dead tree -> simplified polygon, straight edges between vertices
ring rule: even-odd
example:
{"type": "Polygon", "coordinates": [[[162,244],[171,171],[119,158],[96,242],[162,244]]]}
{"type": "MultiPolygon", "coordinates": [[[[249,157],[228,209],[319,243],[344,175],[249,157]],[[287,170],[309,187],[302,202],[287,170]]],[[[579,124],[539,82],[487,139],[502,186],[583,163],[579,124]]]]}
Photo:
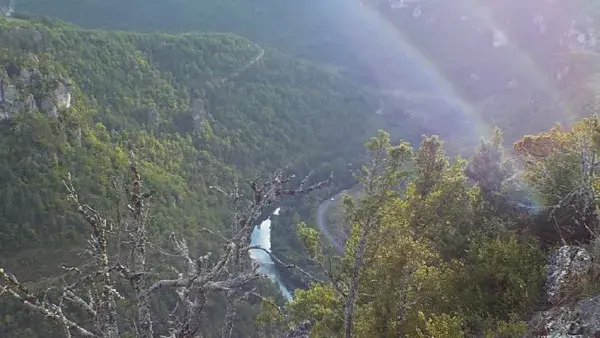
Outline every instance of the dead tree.
{"type": "Polygon", "coordinates": [[[223,249],[214,260],[211,253],[196,258],[191,254],[187,242],[173,234],[169,237],[173,247],[169,250],[156,249],[161,253],[177,259],[180,263],[169,266],[173,273],[172,278],[158,279],[148,263],[150,250],[156,247],[149,242],[147,226],[148,200],[154,193],[144,191],[139,172],[131,153],[130,169],[132,176],[131,185],[126,187],[127,200],[115,222],[111,222],[98,211],[81,201],[69,175],[64,183],[68,193],[68,199],[83,217],[92,235],[88,243],[93,264],[82,267],[65,267],[64,281],[54,297],[39,297],[12,274],[0,268],[0,295],[6,295],[20,302],[25,308],[42,315],[63,329],[66,337],[77,336],[99,338],[118,338],[124,331],[119,325],[117,310],[117,300],[122,298],[118,285],[130,285],[135,298],[130,300],[135,306],[137,318],[133,319],[136,337],[151,338],[156,336],[151,305],[152,297],[160,290],[167,290],[177,297],[177,303],[169,318],[168,338],[190,338],[198,336],[207,299],[215,293],[225,293],[227,301],[223,337],[231,337],[237,308],[240,303],[252,297],[263,299],[248,285],[263,277],[249,257],[249,250],[262,248],[251,245],[250,238],[254,226],[267,208],[273,208],[281,197],[303,195],[328,185],[331,178],[308,186],[308,177],[295,189],[286,189],[293,177],[286,177],[282,169],[260,183],[258,178],[248,182],[252,197],[246,198],[236,183],[230,193],[212,186],[231,200],[234,209],[229,237],[204,227],[197,230],[211,235],[223,243],[223,249]],[[86,313],[89,318],[88,322],[77,322],[66,312],[67,306],[76,306],[86,313]],[[123,246],[129,252],[126,258],[120,257],[123,246]]]}

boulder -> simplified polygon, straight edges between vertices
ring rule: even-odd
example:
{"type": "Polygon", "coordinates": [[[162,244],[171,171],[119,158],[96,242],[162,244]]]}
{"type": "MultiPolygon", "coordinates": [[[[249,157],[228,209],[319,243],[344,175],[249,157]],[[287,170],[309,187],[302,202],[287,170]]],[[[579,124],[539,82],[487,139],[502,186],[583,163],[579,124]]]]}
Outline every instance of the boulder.
{"type": "Polygon", "coordinates": [[[309,338],[310,336],[310,332],[312,328],[312,324],[310,320],[305,320],[294,327],[292,328],[283,335],[282,338],[309,338]]]}
{"type": "Polygon", "coordinates": [[[575,246],[563,246],[550,256],[549,260],[547,281],[545,286],[546,300],[551,304],[560,304],[564,296],[574,289],[573,283],[586,277],[592,264],[592,260],[590,254],[583,248],[575,246]]]}
{"type": "Polygon", "coordinates": [[[67,109],[71,107],[71,97],[70,90],[69,86],[59,82],[56,87],[53,93],[52,97],[42,99],[40,103],[40,110],[46,113],[50,117],[59,118],[59,111],[62,110],[67,109]]]}
{"type": "Polygon", "coordinates": [[[592,258],[588,251],[583,248],[575,246],[562,246],[549,259],[547,280],[545,286],[545,299],[548,303],[549,310],[538,312],[529,323],[525,337],[563,338],[586,337],[600,338],[600,295],[593,296],[582,300],[569,300],[569,296],[578,296],[574,294],[581,286],[578,282],[587,278],[592,264],[592,258]]]}
{"type": "Polygon", "coordinates": [[[584,338],[590,337],[595,338],[600,338],[600,296],[596,296],[578,302],[572,306],[558,307],[538,313],[530,322],[528,332],[525,336],[527,338],[584,338]]]}

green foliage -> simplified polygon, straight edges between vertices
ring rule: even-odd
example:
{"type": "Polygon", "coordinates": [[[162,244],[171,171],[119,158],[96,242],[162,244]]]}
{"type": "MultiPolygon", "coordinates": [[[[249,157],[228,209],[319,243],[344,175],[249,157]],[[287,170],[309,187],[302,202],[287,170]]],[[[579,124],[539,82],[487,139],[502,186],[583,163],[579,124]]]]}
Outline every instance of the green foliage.
{"type": "MultiPolygon", "coordinates": [[[[423,138],[423,143],[412,157],[411,165],[398,165],[386,168],[397,172],[391,175],[389,170],[375,170],[381,150],[390,147],[382,135],[367,144],[372,156],[371,162],[362,169],[365,174],[376,172],[376,180],[362,179],[364,192],[356,201],[349,197],[344,198],[346,214],[352,222],[352,235],[346,244],[344,263],[331,286],[318,285],[300,293],[302,301],[289,304],[295,320],[314,317],[317,321],[316,337],[336,336],[341,332],[344,304],[355,266],[351,264],[360,253],[360,231],[369,221],[372,233],[368,234],[364,254],[365,265],[359,269],[360,279],[353,333],[357,337],[469,337],[487,334],[496,337],[514,337],[523,332],[523,323],[536,309],[541,287],[545,277],[544,258],[536,238],[513,226],[513,222],[520,222],[521,215],[507,204],[486,208],[487,217],[481,217],[483,194],[488,193],[489,203],[503,195],[508,174],[505,170],[506,160],[500,146],[501,135],[498,130],[491,141],[482,143],[475,155],[476,165],[472,166],[461,158],[449,159],[444,155],[441,142],[436,138],[423,138]],[[397,189],[392,182],[395,176],[407,180],[404,189],[397,189]],[[323,289],[333,292],[325,303],[323,289]],[[474,180],[466,179],[469,173],[474,180]]],[[[413,152],[405,144],[404,158],[413,152]]],[[[315,241],[310,241],[310,250],[314,251],[315,241]]]]}
{"type": "Polygon", "coordinates": [[[297,234],[299,239],[305,247],[308,253],[310,258],[317,259],[321,255],[320,248],[320,244],[319,233],[317,230],[310,228],[303,222],[298,225],[297,234]]]}
{"type": "Polygon", "coordinates": [[[504,156],[503,145],[503,135],[499,128],[495,128],[494,133],[491,139],[487,141],[482,140],[476,150],[466,169],[466,175],[476,183],[481,192],[484,201],[494,206],[497,204],[495,198],[502,190],[504,183],[512,172],[510,165],[504,156]]]}
{"type": "Polygon", "coordinates": [[[526,236],[519,239],[512,233],[505,238],[474,238],[467,257],[462,265],[455,273],[457,291],[460,299],[469,299],[464,305],[465,316],[473,328],[490,319],[509,321],[514,315],[518,318],[525,318],[532,313],[536,306],[540,289],[545,279],[544,257],[534,245],[534,241],[528,241],[526,236]]]}
{"type": "Polygon", "coordinates": [[[161,32],[180,33],[193,31],[214,32],[230,32],[246,37],[259,44],[272,47],[299,58],[311,60],[335,72],[356,78],[362,83],[366,82],[378,85],[383,82],[396,83],[401,81],[413,86],[424,81],[416,76],[410,67],[404,67],[405,62],[411,62],[394,38],[374,34],[379,22],[366,15],[358,3],[349,3],[343,0],[330,0],[326,2],[315,0],[306,0],[301,2],[270,0],[231,0],[187,1],[155,0],[151,2],[140,0],[129,0],[125,3],[115,0],[100,1],[92,0],[55,0],[51,2],[36,0],[23,0],[18,3],[16,16],[24,16],[26,12],[55,17],[88,28],[113,29],[143,32],[161,32]],[[372,62],[379,62],[381,68],[373,72],[372,62]]]}
{"type": "MultiPolygon", "coordinates": [[[[352,142],[341,142],[347,133],[365,134],[366,113],[371,110],[368,96],[350,84],[307,63],[296,61],[273,51],[265,51],[263,57],[224,84],[212,83],[212,79],[228,77],[261,55],[261,49],[242,38],[228,34],[151,35],[84,30],[58,22],[49,23],[18,21],[1,19],[0,38],[5,42],[0,64],[14,63],[20,70],[31,66],[42,74],[67,79],[72,83],[73,106],[56,121],[41,115],[19,116],[3,123],[3,128],[12,132],[3,132],[3,181],[6,200],[3,204],[7,210],[3,215],[14,214],[14,219],[5,219],[7,231],[3,231],[2,250],[21,248],[25,245],[38,245],[42,237],[48,245],[59,238],[72,239],[54,235],[66,230],[62,224],[76,224],[67,211],[50,210],[46,217],[20,209],[13,201],[22,200],[23,208],[49,206],[61,200],[61,178],[69,171],[87,181],[82,192],[107,196],[112,193],[112,181],[126,160],[127,148],[138,149],[144,176],[159,193],[160,205],[178,205],[180,210],[197,210],[193,213],[183,213],[166,207],[155,215],[157,227],[170,232],[174,227],[191,228],[200,221],[215,225],[221,216],[216,199],[207,189],[209,185],[225,183],[235,171],[252,174],[287,165],[297,165],[300,173],[315,163],[329,163],[328,157],[333,152],[350,158],[355,150],[352,142]],[[33,176],[23,184],[35,191],[52,193],[36,202],[36,194],[10,187],[27,171],[33,176]],[[55,226],[39,225],[48,232],[37,234],[38,228],[26,224],[52,223],[54,217],[69,216],[55,226]],[[13,235],[18,226],[33,232],[29,238],[20,233],[17,243],[13,235]],[[38,171],[26,164],[29,153],[38,171]],[[193,123],[198,119],[202,121],[198,134],[193,123]],[[37,43],[30,40],[36,33],[43,37],[37,43]],[[54,185],[41,188],[38,182],[47,182],[54,185]],[[340,144],[338,149],[330,149],[330,144],[340,144]],[[43,147],[45,156],[38,156],[43,147]],[[29,64],[23,60],[38,60],[29,64]],[[21,169],[16,171],[17,160],[21,169]]],[[[22,94],[38,93],[35,88],[24,88],[22,94]]]]}
{"type": "Polygon", "coordinates": [[[425,321],[424,315],[420,312],[419,314],[423,321],[424,321],[423,326],[425,327],[423,331],[419,330],[416,336],[426,338],[424,337],[439,338],[443,337],[454,338],[460,338],[464,337],[464,333],[462,331],[462,323],[460,318],[455,317],[445,314],[438,316],[434,316],[430,318],[425,321]]]}
{"type": "Polygon", "coordinates": [[[462,159],[457,158],[451,163],[444,154],[441,143],[436,137],[425,138],[415,157],[416,172],[414,180],[408,183],[405,198],[404,218],[408,221],[415,235],[427,239],[436,245],[438,252],[442,253],[447,259],[462,255],[468,243],[468,233],[474,230],[474,208],[476,197],[474,188],[468,185],[464,172],[467,163],[462,159]]]}
{"type": "Polygon", "coordinates": [[[515,321],[511,321],[507,322],[501,321],[498,324],[497,328],[488,330],[485,336],[487,338],[516,338],[521,337],[525,334],[527,329],[527,324],[523,321],[519,321],[518,319],[515,321]]]}
{"type": "Polygon", "coordinates": [[[100,2],[92,0],[75,1],[69,0],[56,1],[52,4],[35,0],[26,0],[19,3],[20,10],[53,16],[85,27],[127,30],[172,32],[195,31],[205,31],[234,32],[247,35],[258,42],[274,45],[281,49],[293,54],[316,55],[323,57],[329,56],[325,45],[328,39],[320,33],[327,30],[320,26],[325,25],[338,37],[343,36],[342,32],[336,32],[333,23],[327,23],[323,14],[318,11],[317,3],[310,0],[308,4],[286,3],[271,0],[249,1],[208,1],[201,4],[190,1],[173,2],[160,0],[149,3],[137,0],[130,1],[125,4],[112,0],[100,2]],[[306,30],[307,37],[302,39],[293,39],[294,30],[306,30]],[[314,41],[307,40],[310,35],[314,36],[314,41]],[[295,16],[287,15],[295,12],[295,16]]]}
{"type": "MultiPolygon", "coordinates": [[[[0,123],[0,263],[28,279],[56,275],[55,265],[80,263],[77,253],[84,240],[80,217],[66,204],[61,179],[72,172],[80,193],[99,209],[115,214],[116,198],[114,184],[120,185],[130,149],[134,149],[148,188],[157,192],[149,225],[158,242],[166,232],[185,234],[193,243],[195,253],[218,249],[216,242],[196,232],[198,226],[226,232],[227,206],[212,186],[227,186],[235,175],[248,177],[287,165],[297,168],[298,178],[316,166],[318,179],[331,171],[344,172],[339,186],[350,182],[347,163],[359,161],[358,145],[374,130],[367,116],[380,107],[376,99],[339,75],[230,34],[160,34],[85,30],[51,19],[22,16],[18,19],[0,17],[0,79],[15,85],[20,100],[33,94],[36,108],[22,110],[0,123]],[[58,83],[69,83],[73,105],[53,118],[42,113],[40,101],[52,94],[58,83]],[[35,73],[34,81],[19,80],[23,71],[35,73]]],[[[573,241],[589,238],[589,228],[597,228],[596,165],[600,137],[597,118],[582,120],[569,131],[556,130],[520,141],[516,152],[526,158],[523,180],[537,194],[539,205],[525,207],[541,210],[539,219],[521,213],[509,200],[514,188],[508,182],[516,172],[502,147],[503,135],[497,128],[490,140],[482,141],[470,160],[447,157],[439,137],[424,137],[418,150],[403,142],[393,147],[389,135],[381,131],[366,144],[370,160],[355,177],[361,185],[361,195],[342,199],[351,234],[341,264],[333,266],[335,283],[314,283],[306,290],[296,290],[294,302],[286,305],[293,323],[308,319],[315,320],[314,337],[335,337],[343,330],[345,297],[358,255],[364,256],[357,293],[354,332],[357,337],[517,337],[525,331],[524,322],[536,306],[543,277],[543,259],[537,240],[523,228],[535,222],[539,228],[565,230],[573,241]]],[[[326,61],[345,59],[343,50],[329,56],[319,27],[308,39],[294,39],[290,27],[317,27],[310,12],[299,3],[221,1],[196,6],[189,1],[169,2],[62,1],[58,4],[24,0],[21,5],[95,27],[179,31],[197,28],[218,30],[231,24],[207,18],[225,10],[240,18],[233,29],[295,54],[326,61]],[[273,29],[292,17],[268,15],[271,21],[251,20],[248,12],[258,19],[267,4],[275,12],[303,11],[274,34],[273,29]]],[[[555,99],[523,75],[524,65],[512,65],[480,86],[464,82],[465,62],[482,75],[505,64],[502,55],[487,48],[482,55],[464,55],[473,38],[458,47],[448,45],[454,38],[435,43],[425,37],[440,31],[402,21],[397,24],[431,57],[446,57],[439,68],[460,86],[462,94],[477,103],[488,119],[498,119],[514,135],[533,123],[522,120],[534,96],[538,103],[529,116],[547,116],[556,112],[555,99]],[[499,107],[488,98],[498,93],[512,105],[499,107]],[[528,88],[517,93],[503,89],[514,80],[528,88]]],[[[326,262],[317,231],[300,222],[318,201],[306,199],[289,202],[301,206],[276,221],[274,251],[295,263],[326,262]],[[297,257],[303,246],[310,258],[297,257]],[[295,232],[281,225],[299,224],[295,232]]],[[[252,305],[242,308],[238,332],[248,335],[255,323],[265,335],[273,335],[285,326],[281,313],[265,302],[257,319],[252,305]]],[[[0,335],[39,337],[52,329],[27,316],[0,316],[0,335]]],[[[215,298],[206,335],[213,333],[222,312],[215,298]]],[[[305,281],[290,274],[292,284],[305,285],[305,281]]],[[[8,302],[0,313],[16,313],[8,302]]],[[[167,315],[167,301],[157,305],[167,315]]]]}
{"type": "MultiPolygon", "coordinates": [[[[22,20],[0,17],[0,79],[16,88],[18,101],[33,95],[34,107],[16,112],[0,123],[0,264],[26,280],[56,276],[60,265],[78,265],[82,258],[77,254],[85,242],[83,224],[79,216],[66,201],[62,181],[70,172],[83,199],[111,218],[116,215],[117,195],[114,185],[121,187],[130,149],[134,149],[140,171],[150,189],[155,191],[149,223],[153,238],[160,243],[164,234],[175,232],[189,238],[194,254],[220,250],[219,243],[196,230],[200,226],[226,233],[229,211],[225,198],[211,186],[230,188],[234,175],[245,178],[286,166],[295,167],[298,178],[316,168],[315,179],[346,167],[349,160],[357,157],[359,145],[370,131],[368,116],[378,107],[375,99],[340,76],[272,50],[264,50],[244,38],[230,34],[149,34],[85,30],[62,22],[43,19],[22,20]],[[41,109],[40,100],[52,96],[58,83],[69,84],[71,107],[58,110],[58,118],[49,116],[41,109]],[[29,82],[23,74],[32,74],[29,82]],[[356,136],[348,142],[348,134],[356,136]]],[[[254,309],[248,308],[238,324],[251,332],[254,309]]],[[[219,300],[214,300],[215,324],[206,328],[208,333],[219,326],[219,300]]],[[[40,326],[26,324],[30,319],[22,318],[25,322],[10,326],[10,335],[18,327],[30,326],[35,333],[40,326]]]]}
{"type": "Polygon", "coordinates": [[[332,337],[337,335],[336,332],[341,332],[343,323],[342,314],[340,310],[343,304],[341,299],[331,285],[322,285],[318,284],[313,286],[310,290],[297,290],[294,296],[294,302],[288,304],[290,315],[293,321],[299,322],[308,318],[317,321],[311,332],[315,337],[332,337]]]}
{"type": "Polygon", "coordinates": [[[596,164],[599,156],[600,146],[599,138],[600,132],[598,117],[589,117],[572,126],[571,130],[563,130],[556,128],[549,132],[534,136],[526,136],[515,145],[526,163],[523,179],[534,189],[533,193],[534,201],[539,203],[538,209],[541,216],[538,222],[536,231],[547,240],[561,239],[567,242],[585,242],[590,240],[590,229],[596,229],[600,223],[596,211],[598,181],[596,164]]]}
{"type": "Polygon", "coordinates": [[[280,328],[284,326],[285,320],[284,316],[280,309],[276,307],[274,299],[269,299],[261,303],[261,308],[259,314],[255,319],[255,323],[258,329],[264,337],[273,337],[277,335],[280,328]]]}
{"type": "Polygon", "coordinates": [[[415,187],[421,198],[425,198],[439,181],[443,172],[448,165],[448,159],[445,157],[443,149],[443,142],[439,140],[437,136],[432,136],[431,138],[423,137],[419,150],[417,153],[415,160],[417,178],[415,181],[415,187]]]}

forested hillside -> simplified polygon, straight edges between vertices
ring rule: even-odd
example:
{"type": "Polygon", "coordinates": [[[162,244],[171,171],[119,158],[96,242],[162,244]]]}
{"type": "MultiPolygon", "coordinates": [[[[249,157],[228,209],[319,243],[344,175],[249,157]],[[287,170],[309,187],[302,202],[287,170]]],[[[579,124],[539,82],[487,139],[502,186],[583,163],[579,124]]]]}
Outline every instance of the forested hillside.
{"type": "Polygon", "coordinates": [[[10,17],[0,15],[0,336],[25,338],[79,336],[98,338],[213,337],[314,337],[483,337],[488,338],[598,336],[600,332],[600,207],[599,196],[600,118],[592,114],[598,109],[598,5],[584,1],[501,1],[365,0],[353,7],[342,0],[324,1],[20,0],[10,17]],[[295,295],[286,305],[250,259],[252,229],[272,213],[272,252],[263,249],[295,295]],[[317,226],[311,225],[319,202],[357,183],[352,195],[340,199],[336,234],[348,238],[343,248],[332,246],[317,211],[317,226]],[[377,25],[362,27],[365,22],[384,24],[388,35],[377,36],[377,25]]]}
{"type": "Polygon", "coordinates": [[[68,206],[61,181],[70,173],[85,196],[99,208],[114,211],[116,195],[113,180],[119,186],[130,148],[136,151],[141,173],[156,193],[150,225],[153,234],[176,232],[197,239],[193,244],[203,252],[215,246],[214,240],[197,236],[197,226],[223,230],[229,214],[221,194],[211,186],[231,188],[233,175],[250,178],[288,165],[301,175],[316,167],[316,176],[325,177],[359,153],[359,145],[369,132],[369,118],[379,105],[377,101],[343,78],[230,34],[199,34],[165,35],[84,30],[61,22],[43,19],[30,21],[0,16],[0,129],[0,206],[0,246],[2,265],[28,278],[53,275],[64,256],[75,264],[79,259],[76,254],[83,240],[81,223],[76,212],[68,206]]]}
{"type": "Polygon", "coordinates": [[[335,24],[324,11],[332,8],[335,4],[321,4],[315,0],[304,3],[287,1],[283,2],[269,0],[253,1],[206,1],[201,3],[193,1],[176,1],[164,0],[147,2],[134,0],[125,2],[88,0],[82,1],[59,0],[47,1],[27,0],[15,2],[17,10],[53,16],[86,27],[105,28],[125,30],[171,32],[183,32],[192,30],[214,32],[235,32],[261,43],[275,45],[289,53],[297,54],[326,56],[330,53],[343,53],[326,47],[328,41],[339,40],[340,35],[335,28],[335,24]],[[301,33],[303,37],[291,35],[295,29],[310,29],[301,33]],[[290,17],[290,13],[297,14],[290,17]]]}
{"type": "Polygon", "coordinates": [[[299,57],[321,62],[361,83],[383,90],[377,93],[386,103],[385,115],[389,124],[409,114],[435,133],[439,133],[457,145],[466,142],[467,138],[455,141],[468,133],[470,139],[476,138],[490,126],[497,125],[505,130],[507,140],[514,141],[526,133],[550,128],[555,121],[570,123],[585,115],[594,101],[594,91],[598,83],[590,70],[598,67],[594,53],[595,48],[593,1],[580,0],[567,2],[530,1],[526,6],[520,1],[461,1],[442,3],[438,1],[386,1],[373,0],[357,2],[349,1],[206,1],[202,2],[158,0],[147,2],[80,1],[62,0],[22,0],[17,3],[17,9],[56,17],[88,27],[145,31],[154,30],[181,32],[200,30],[234,32],[299,57]]]}
{"type": "Polygon", "coordinates": [[[335,65],[341,65],[348,73],[366,75],[368,65],[360,60],[360,55],[353,50],[352,34],[346,31],[353,28],[344,22],[344,14],[333,20],[331,14],[335,12],[349,13],[343,1],[305,1],[301,2],[264,0],[256,1],[173,1],[169,0],[149,1],[83,1],[59,0],[47,1],[27,0],[16,2],[16,8],[20,11],[57,17],[84,27],[95,28],[179,33],[192,31],[215,32],[232,32],[248,38],[257,43],[276,48],[281,51],[299,57],[335,65]]]}
{"type": "Polygon", "coordinates": [[[376,14],[365,10],[358,1],[335,0],[326,1],[308,0],[302,2],[265,0],[182,1],[162,0],[144,1],[132,0],[124,2],[111,0],[107,1],[84,0],[80,1],[64,0],[19,0],[14,2],[16,11],[55,17],[88,28],[117,29],[136,31],[183,32],[197,31],[210,32],[231,32],[245,37],[257,43],[274,48],[284,53],[322,65],[362,84],[378,88],[400,87],[420,90],[431,87],[431,79],[418,68],[405,66],[414,62],[406,52],[404,44],[399,40],[396,32],[390,31],[385,23],[376,14]]]}

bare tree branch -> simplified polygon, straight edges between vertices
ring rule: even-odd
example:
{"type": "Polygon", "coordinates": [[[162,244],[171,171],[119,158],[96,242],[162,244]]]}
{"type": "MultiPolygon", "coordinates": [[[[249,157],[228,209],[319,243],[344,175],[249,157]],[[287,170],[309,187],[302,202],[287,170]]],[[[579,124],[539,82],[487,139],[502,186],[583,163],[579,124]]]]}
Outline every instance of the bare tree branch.
{"type": "Polygon", "coordinates": [[[101,337],[89,331],[75,322],[67,318],[63,312],[60,306],[46,301],[40,301],[20,283],[14,275],[5,273],[3,269],[0,269],[0,276],[3,280],[4,284],[0,286],[0,294],[7,293],[14,299],[18,300],[26,308],[33,312],[41,314],[54,323],[66,328],[65,334],[70,336],[70,332],[74,332],[83,337],[97,338],[101,337]]]}
{"type": "Polygon", "coordinates": [[[265,276],[257,271],[258,266],[250,259],[248,251],[254,249],[267,251],[274,261],[287,268],[296,269],[313,280],[318,281],[307,272],[295,266],[284,263],[267,250],[250,244],[252,230],[267,208],[271,208],[281,197],[302,195],[328,185],[331,178],[308,186],[310,175],[303,179],[297,189],[285,188],[294,176],[286,177],[281,169],[262,182],[258,176],[248,184],[252,194],[250,200],[246,200],[235,179],[232,192],[210,186],[229,199],[233,209],[229,236],[203,227],[197,229],[199,233],[205,232],[216,237],[225,245],[216,259],[209,253],[195,258],[187,241],[171,233],[169,250],[160,249],[149,241],[147,222],[149,207],[148,199],[155,193],[144,191],[141,176],[132,151],[129,168],[132,176],[130,184],[123,187],[128,197],[120,199],[117,184],[112,182],[117,195],[116,224],[112,224],[100,212],[83,202],[74,186],[70,176],[63,182],[68,194],[67,198],[83,218],[90,232],[89,251],[93,259],[93,264],[85,267],[62,267],[66,272],[62,278],[57,297],[52,302],[49,290],[44,297],[37,297],[24,286],[12,275],[0,270],[0,295],[8,295],[17,300],[27,308],[43,315],[64,329],[67,337],[73,334],[84,337],[117,338],[120,333],[116,301],[122,298],[116,287],[124,280],[132,286],[134,298],[129,301],[135,306],[137,317],[134,323],[136,337],[145,338],[155,337],[151,300],[160,289],[173,294],[177,301],[168,318],[168,338],[196,338],[203,323],[203,314],[207,300],[213,293],[223,293],[228,297],[225,324],[222,331],[222,337],[231,337],[237,309],[241,303],[250,299],[265,301],[263,297],[255,292],[251,284],[265,276]],[[158,278],[150,271],[148,250],[154,250],[175,261],[167,264],[168,269],[176,272],[174,276],[158,278]],[[83,323],[77,323],[66,315],[67,303],[84,311],[89,319],[83,323]],[[121,249],[124,244],[129,252],[128,259],[121,259],[121,249]]]}

